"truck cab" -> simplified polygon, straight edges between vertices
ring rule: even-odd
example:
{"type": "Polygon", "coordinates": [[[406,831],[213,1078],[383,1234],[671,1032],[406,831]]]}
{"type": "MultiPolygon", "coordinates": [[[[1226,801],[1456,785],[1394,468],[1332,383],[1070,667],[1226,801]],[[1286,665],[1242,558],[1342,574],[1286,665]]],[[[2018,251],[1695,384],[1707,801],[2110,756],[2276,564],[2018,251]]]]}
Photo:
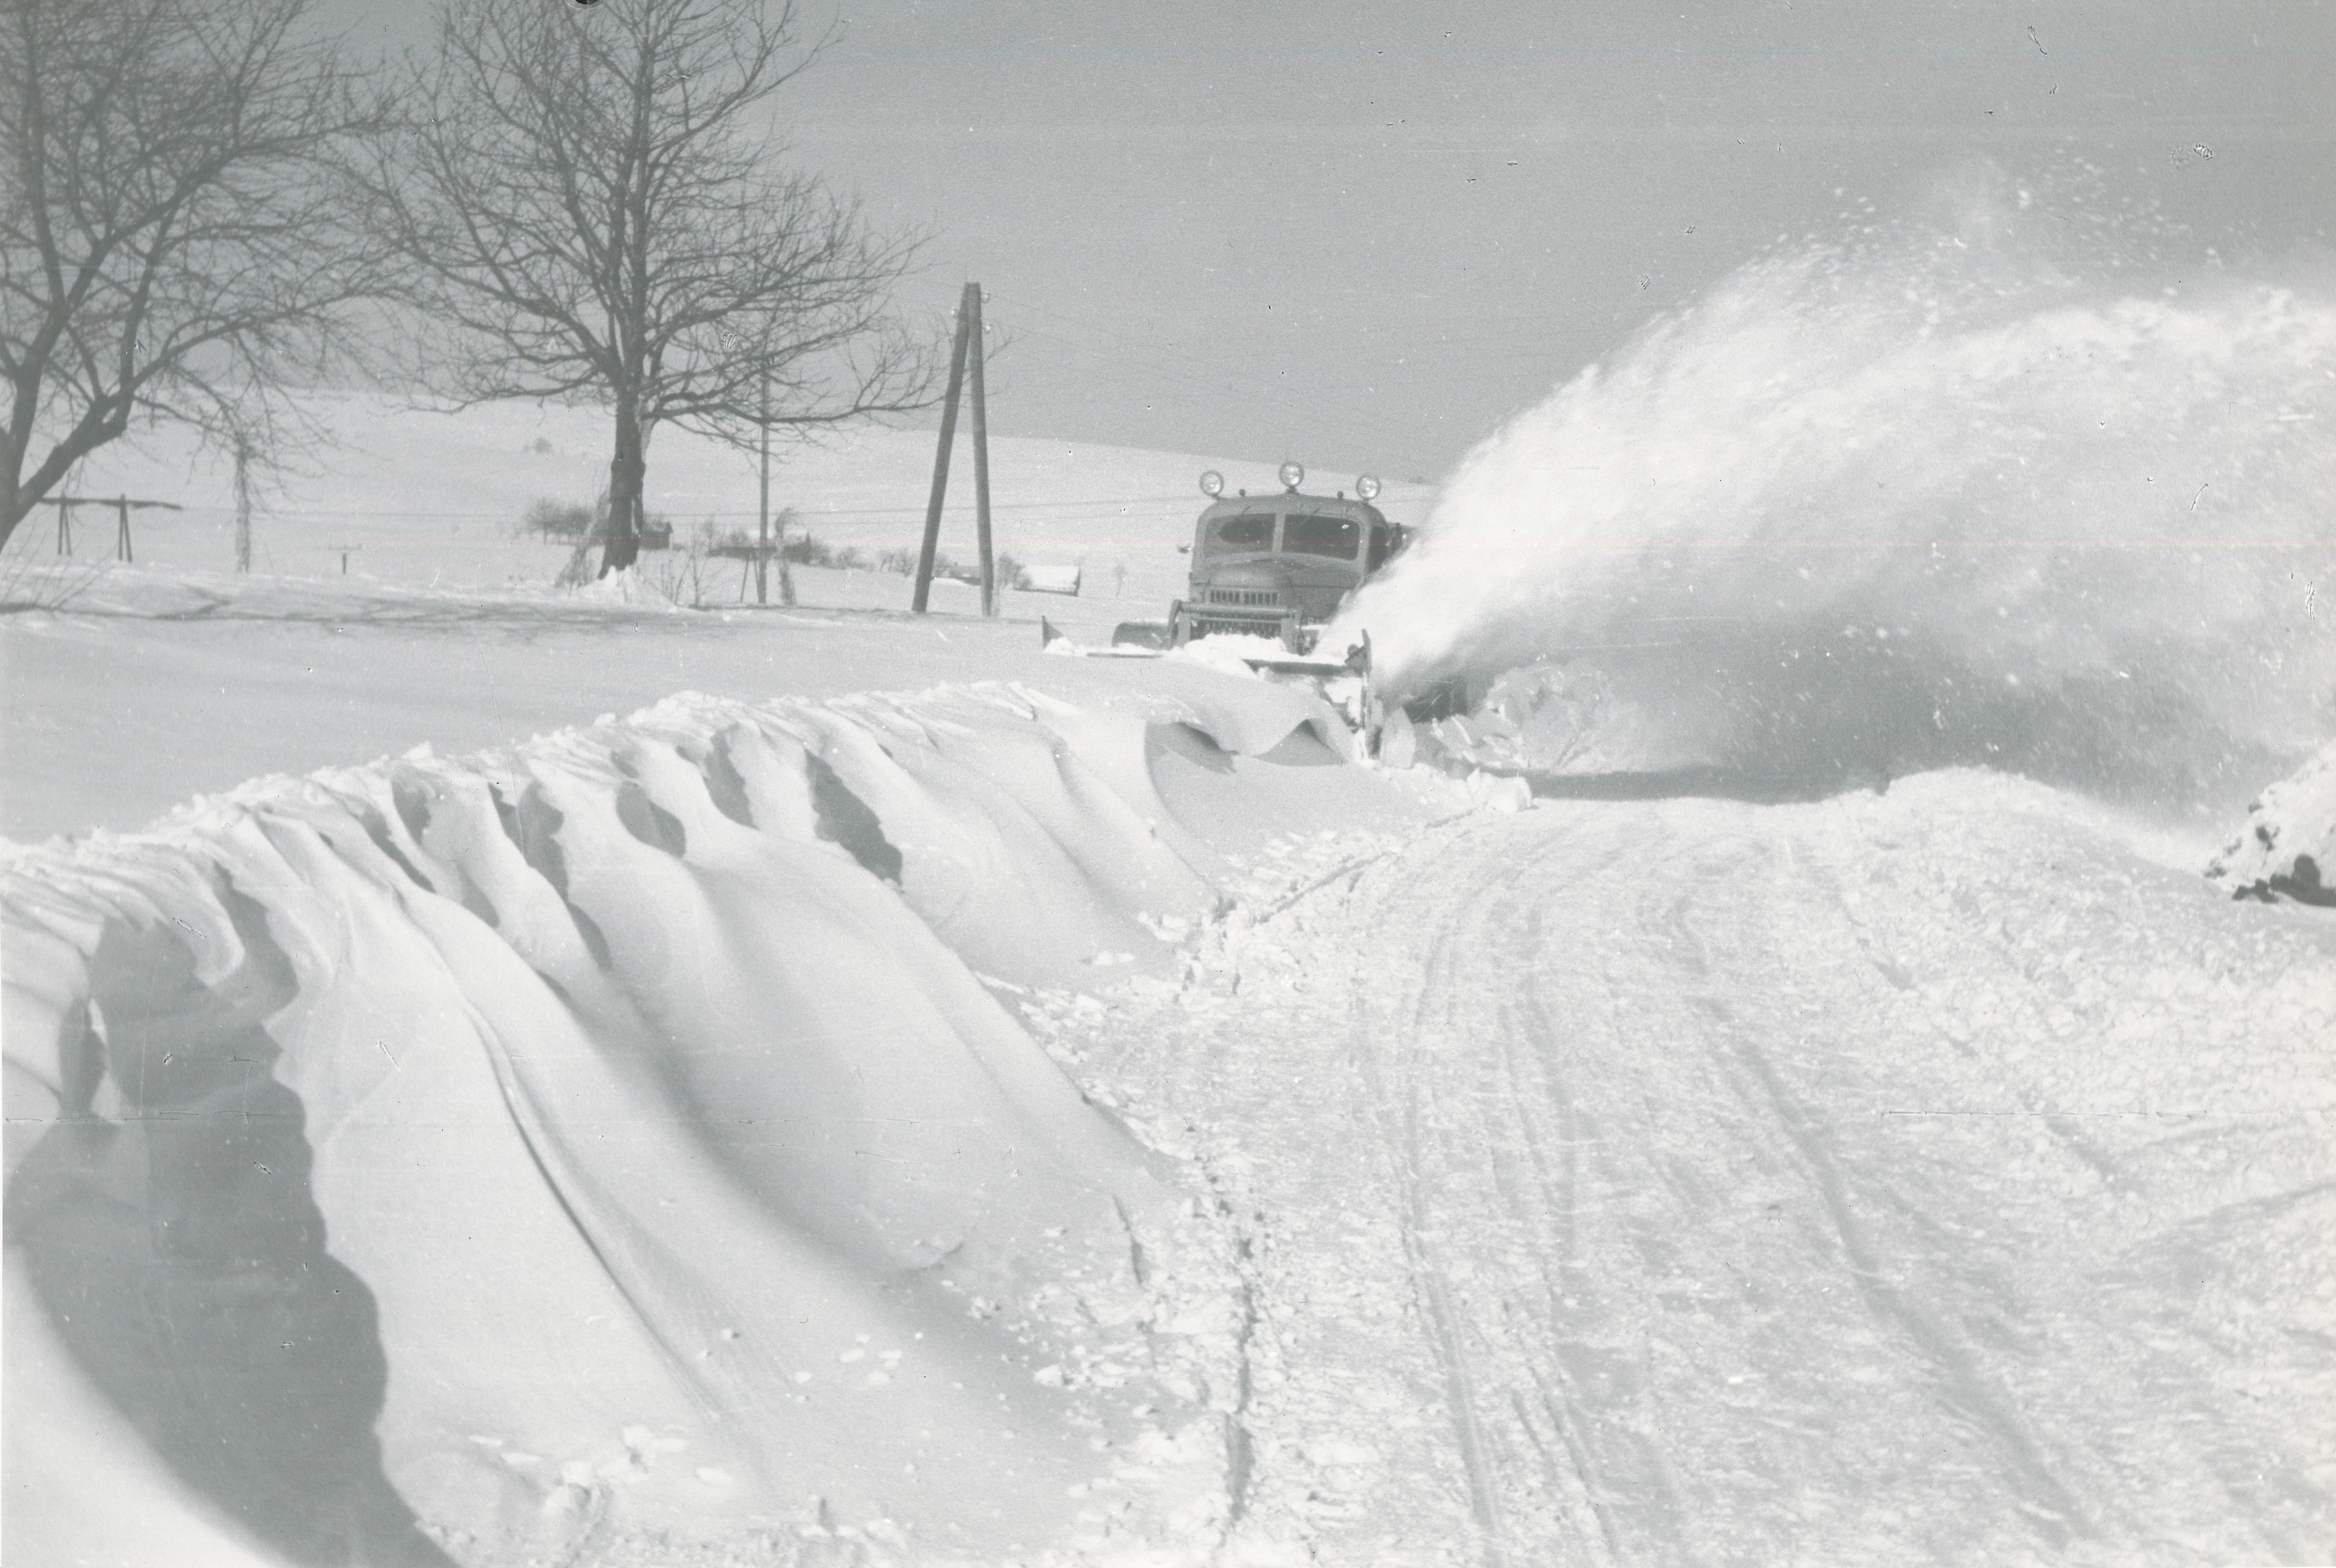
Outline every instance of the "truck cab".
{"type": "Polygon", "coordinates": [[[1277,638],[1295,653],[1310,653],[1315,638],[1360,585],[1387,564],[1408,541],[1408,531],[1389,521],[1370,502],[1379,492],[1378,482],[1366,475],[1358,483],[1356,499],[1302,494],[1304,470],[1295,463],[1282,464],[1280,476],[1286,488],[1282,495],[1222,497],[1222,478],[1212,471],[1202,476],[1202,489],[1212,498],[1196,524],[1187,598],[1171,607],[1171,641],[1179,647],[1195,638],[1227,633],[1277,638]]]}

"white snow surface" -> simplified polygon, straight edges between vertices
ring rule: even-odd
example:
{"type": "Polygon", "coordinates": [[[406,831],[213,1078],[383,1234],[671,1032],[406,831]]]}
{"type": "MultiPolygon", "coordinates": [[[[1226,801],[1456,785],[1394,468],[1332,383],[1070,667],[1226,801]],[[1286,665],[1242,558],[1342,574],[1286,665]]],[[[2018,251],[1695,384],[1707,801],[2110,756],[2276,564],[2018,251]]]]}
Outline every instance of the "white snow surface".
{"type": "Polygon", "coordinates": [[[2336,1535],[2336,931],[2321,911],[2235,902],[2092,805],[2018,779],[1952,770],[1816,802],[1758,804],[1718,798],[1545,802],[1517,816],[1475,814],[1345,862],[1210,928],[1192,979],[1041,1017],[1042,1037],[1145,1138],[1187,1154],[1236,1237],[1250,1452],[1235,1532],[1263,1561],[2195,1563],[2321,1561],[2336,1535]]]}
{"type": "MultiPolygon", "coordinates": [[[[1019,602],[986,622],[951,589],[911,619],[898,577],[834,572],[823,606],[682,613],[637,582],[563,597],[503,521],[557,473],[591,483],[589,414],[338,411],[362,452],[262,529],[286,575],[226,576],[217,502],[130,568],[38,567],[72,602],[5,618],[6,792],[0,849],[0,1032],[6,1047],[5,1474],[10,1560],[132,1564],[1376,1563],[2326,1561],[2336,1515],[2336,916],[2276,892],[2330,830],[2328,755],[2275,787],[2325,736],[2325,450],[2297,439],[2327,405],[2323,307],[2257,290],[2036,310],[2036,279],[1944,258],[1893,336],[1872,274],[1818,256],[1754,272],[1481,452],[1452,502],[1490,543],[1620,541],[1572,601],[1525,570],[1475,619],[1369,622],[1396,667],[1482,675],[1499,700],[1465,721],[1396,722],[1379,764],[1360,765],[1325,701],[1206,647],[1171,659],[1047,657],[1031,615],[1066,605],[1076,647],[1159,609],[1192,507],[1164,496],[1124,560],[1127,600],[1019,602]],[[2074,417],[2139,421],[2119,453],[2222,453],[2198,511],[2269,553],[2190,559],[2163,507],[2127,527],[2074,417]],[[1712,508],[1772,545],[1824,507],[1839,550],[1714,574],[1688,568],[1712,508]],[[2115,550],[2036,552],[2030,492],[2058,494],[2115,550]],[[1901,402],[1964,442],[1847,449],[1901,402]],[[462,573],[442,570],[455,522],[492,531],[462,573]],[[1922,499],[1863,512],[1845,498],[1903,476],[1922,499]],[[1910,517],[1962,553],[1910,569],[1910,517]],[[1620,468],[1565,490],[1551,451],[1620,468]],[[1685,511],[1631,498],[1655,477],[1694,492],[1685,511]],[[2262,793],[2210,881],[2207,852],[2262,793]]],[[[1134,496],[1188,459],[1021,452],[1067,560],[1083,496],[1134,496]]],[[[847,489],[921,492],[907,438],[832,454],[824,536],[878,538],[847,489]]],[[[652,457],[653,504],[738,508],[738,459],[652,457]]],[[[1371,603],[1421,605],[1487,577],[1423,549],[1371,603]]]]}
{"type": "Polygon", "coordinates": [[[1303,724],[1328,745],[1344,747],[1347,733],[1327,709],[1296,687],[1259,682],[1238,661],[1216,670],[1187,660],[1144,660],[1131,667],[1045,657],[1036,618],[987,618],[945,604],[930,616],[814,607],[677,611],[668,601],[624,602],[622,592],[530,598],[351,579],[251,577],[116,567],[87,579],[64,608],[0,616],[0,700],[5,700],[7,774],[0,784],[0,833],[24,840],[100,826],[127,831],[146,824],[191,794],[227,791],[258,773],[299,773],[428,744],[453,755],[643,706],[681,689],[754,701],[776,693],[820,698],[978,679],[1031,681],[1066,699],[1124,711],[1204,712],[1240,751],[1257,727],[1262,750],[1303,724]]]}
{"type": "Polygon", "coordinates": [[[5,852],[10,1544],[29,1561],[275,1563],[1457,1563],[1582,1560],[2308,1562],[2336,1530],[2336,930],[2322,911],[2234,901],[2117,813],[2023,780],[1952,770],[1815,801],[1523,799],[1521,784],[1341,766],[1290,689],[1151,662],[1143,676],[1205,683],[1121,712],[998,683],[826,699],[686,696],[515,746],[257,780],[129,835],[103,831],[5,852]]]}
{"type": "Polygon", "coordinates": [[[5,868],[11,1322],[52,1326],[8,1339],[11,1550],[53,1562],[102,1536],[126,1561],[172,1519],[293,1561],[673,1562],[664,1553],[841,1538],[881,1558],[978,1562],[1198,1553],[1224,1514],[1222,1345],[1171,1324],[1183,1290],[1222,1296],[1167,1167],[1077,1090],[996,998],[1103,976],[1170,976],[1230,873],[1222,849],[1280,829],[1294,798],[1266,774],[1337,774],[1356,821],[1390,826],[1459,803],[1448,786],[1368,780],[1337,766],[1303,699],[1281,687],[1222,683],[1163,718],[1101,714],[1010,686],[757,704],[696,696],[482,756],[404,758],[254,783],[181,810],[146,832],[9,847],[5,868]],[[148,1453],[206,1501],[180,1496],[148,1453]]]}

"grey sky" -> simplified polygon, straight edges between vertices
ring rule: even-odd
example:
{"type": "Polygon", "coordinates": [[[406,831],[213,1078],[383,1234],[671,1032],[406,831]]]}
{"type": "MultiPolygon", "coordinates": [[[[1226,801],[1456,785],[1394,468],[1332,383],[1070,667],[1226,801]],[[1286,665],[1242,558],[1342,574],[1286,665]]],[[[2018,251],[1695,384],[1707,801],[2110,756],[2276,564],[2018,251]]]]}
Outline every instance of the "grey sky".
{"type": "MultiPolygon", "coordinates": [[[[1783,235],[1838,233],[1845,201],[1910,212],[1942,175],[1976,157],[2029,179],[2088,160],[2101,169],[2097,204],[2148,206],[2192,233],[2175,247],[2280,266],[2336,228],[2336,10],[2327,4],[1162,4],[1124,7],[1033,0],[842,0],[840,41],[785,101],[797,160],[859,192],[874,221],[932,232],[916,303],[941,311],[966,278],[987,284],[991,324],[1016,340],[991,376],[994,430],[1427,476],[1658,310],[1680,303],[1783,235]]],[[[408,21],[374,9],[372,26],[404,32],[408,21]]]]}

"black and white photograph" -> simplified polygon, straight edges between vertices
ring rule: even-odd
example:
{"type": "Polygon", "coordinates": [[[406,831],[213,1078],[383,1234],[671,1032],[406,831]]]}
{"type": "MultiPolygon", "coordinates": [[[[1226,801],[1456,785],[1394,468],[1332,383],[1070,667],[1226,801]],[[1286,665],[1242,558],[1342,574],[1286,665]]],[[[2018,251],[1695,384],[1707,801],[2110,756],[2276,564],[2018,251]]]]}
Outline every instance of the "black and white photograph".
{"type": "Polygon", "coordinates": [[[2233,1568],[2336,1559],[2336,0],[0,0],[0,1046],[5,1048],[0,1554],[7,1568],[2233,1568]]]}

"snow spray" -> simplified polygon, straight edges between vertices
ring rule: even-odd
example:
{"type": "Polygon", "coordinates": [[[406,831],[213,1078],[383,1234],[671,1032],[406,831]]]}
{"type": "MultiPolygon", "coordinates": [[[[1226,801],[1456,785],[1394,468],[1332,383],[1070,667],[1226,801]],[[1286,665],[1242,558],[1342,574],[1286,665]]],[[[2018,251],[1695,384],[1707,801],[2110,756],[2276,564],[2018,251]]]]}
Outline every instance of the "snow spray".
{"type": "Polygon", "coordinates": [[[1419,545],[1363,594],[1329,646],[1367,626],[1397,695],[1464,687],[1473,700],[1522,665],[1564,698],[1569,772],[1645,772],[1688,767],[1850,780],[1961,763],[1993,765],[2160,809],[2224,811],[2336,733],[2336,635],[2328,597],[2336,553],[2336,290],[2154,264],[2145,283],[2103,225],[2091,225],[2088,277],[2032,194],[1988,171],[1959,179],[1922,220],[1765,255],[1576,376],[1468,453],[1446,484],[1419,545]]]}

